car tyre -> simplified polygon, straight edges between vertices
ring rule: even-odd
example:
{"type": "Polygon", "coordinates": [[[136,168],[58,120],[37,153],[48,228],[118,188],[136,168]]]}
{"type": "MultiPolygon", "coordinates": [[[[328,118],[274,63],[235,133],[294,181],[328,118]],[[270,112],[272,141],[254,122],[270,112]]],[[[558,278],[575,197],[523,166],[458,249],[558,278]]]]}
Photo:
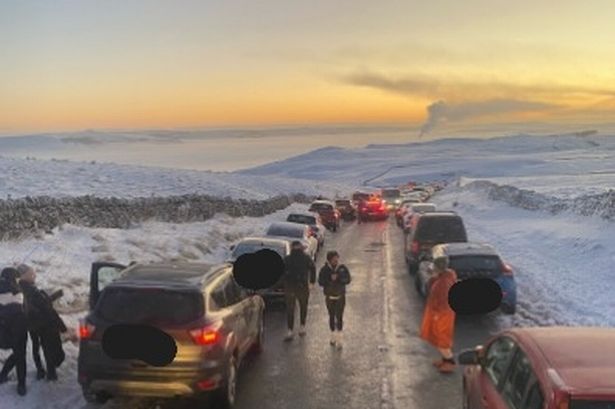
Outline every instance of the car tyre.
{"type": "Polygon", "coordinates": [[[237,374],[238,370],[237,359],[233,354],[229,360],[226,381],[222,388],[215,392],[215,406],[224,409],[233,409],[235,404],[236,394],[237,374]]]}
{"type": "Polygon", "coordinates": [[[82,392],[84,399],[87,403],[95,404],[99,404],[101,405],[106,403],[111,397],[111,396],[103,392],[92,392],[87,386],[82,386],[82,392]]]}

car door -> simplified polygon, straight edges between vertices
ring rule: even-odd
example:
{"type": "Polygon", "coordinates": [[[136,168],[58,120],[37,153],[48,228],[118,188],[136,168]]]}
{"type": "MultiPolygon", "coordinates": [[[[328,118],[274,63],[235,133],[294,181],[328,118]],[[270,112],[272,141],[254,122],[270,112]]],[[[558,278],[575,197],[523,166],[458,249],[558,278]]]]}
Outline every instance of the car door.
{"type": "Polygon", "coordinates": [[[92,263],[90,275],[90,283],[89,304],[90,310],[93,310],[103,289],[113,281],[121,276],[122,271],[126,269],[126,266],[121,264],[108,262],[97,262],[92,263]]]}
{"type": "Polygon", "coordinates": [[[227,310],[227,318],[229,325],[231,325],[237,344],[242,354],[246,349],[249,342],[249,333],[247,323],[245,303],[243,303],[242,295],[239,287],[235,282],[229,269],[229,274],[226,275],[222,283],[222,288],[224,292],[226,304],[225,307],[227,310]]]}
{"type": "Polygon", "coordinates": [[[501,389],[501,396],[507,404],[509,409],[541,409],[544,404],[541,390],[528,358],[522,349],[518,348],[511,363],[510,367],[501,389]]]}
{"type": "Polygon", "coordinates": [[[469,396],[469,407],[475,409],[510,409],[500,394],[500,390],[505,379],[517,348],[515,341],[511,338],[507,336],[502,336],[497,338],[487,347],[475,389],[470,391],[469,396]]]}

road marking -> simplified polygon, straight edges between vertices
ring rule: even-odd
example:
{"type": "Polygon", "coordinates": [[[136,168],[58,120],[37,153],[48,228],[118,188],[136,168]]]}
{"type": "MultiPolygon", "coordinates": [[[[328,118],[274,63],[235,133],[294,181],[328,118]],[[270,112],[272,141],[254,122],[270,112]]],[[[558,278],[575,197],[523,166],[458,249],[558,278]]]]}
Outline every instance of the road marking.
{"type": "MultiPolygon", "coordinates": [[[[387,276],[389,276],[392,265],[392,253],[390,235],[390,225],[381,233],[381,242],[384,249],[384,264],[381,279],[383,295],[383,301],[382,318],[381,322],[382,328],[383,338],[386,344],[384,348],[380,348],[381,352],[387,353],[390,349],[390,344],[387,339],[390,329],[390,310],[389,299],[390,299],[387,276]]],[[[382,373],[381,396],[381,409],[389,409],[393,400],[391,395],[390,378],[388,371],[388,359],[384,359],[380,361],[380,368],[382,373]]]]}

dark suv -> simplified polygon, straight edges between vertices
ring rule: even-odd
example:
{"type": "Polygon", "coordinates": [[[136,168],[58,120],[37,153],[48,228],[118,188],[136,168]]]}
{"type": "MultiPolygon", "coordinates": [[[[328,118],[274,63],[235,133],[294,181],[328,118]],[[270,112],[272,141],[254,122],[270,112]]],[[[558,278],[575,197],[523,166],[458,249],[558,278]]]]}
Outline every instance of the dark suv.
{"type": "Polygon", "coordinates": [[[467,235],[462,218],[454,212],[428,212],[419,216],[416,222],[416,227],[412,229],[405,239],[405,257],[409,270],[410,274],[416,274],[422,257],[429,255],[433,246],[438,244],[449,243],[468,242],[467,235]]]}
{"type": "Polygon", "coordinates": [[[90,314],[79,324],[80,344],[78,363],[78,378],[86,401],[101,403],[114,396],[170,398],[178,397],[213,398],[220,406],[230,408],[235,404],[237,371],[243,358],[251,351],[261,351],[263,339],[263,319],[264,301],[259,295],[250,295],[233,280],[231,264],[218,265],[196,264],[136,264],[129,267],[112,263],[93,263],[90,280],[90,314]],[[174,339],[177,349],[175,359],[167,366],[152,366],[138,359],[113,359],[103,351],[102,341],[105,331],[115,324],[147,325],[162,331],[174,339]]]}

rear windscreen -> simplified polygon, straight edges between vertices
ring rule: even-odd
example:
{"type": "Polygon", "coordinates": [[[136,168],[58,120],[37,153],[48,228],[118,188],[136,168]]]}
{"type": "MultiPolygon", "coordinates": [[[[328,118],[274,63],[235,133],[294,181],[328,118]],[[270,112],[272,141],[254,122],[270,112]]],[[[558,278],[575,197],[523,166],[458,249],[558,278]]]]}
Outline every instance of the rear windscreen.
{"type": "Polygon", "coordinates": [[[419,241],[427,242],[437,244],[455,242],[466,242],[467,238],[464,226],[462,220],[457,217],[424,217],[419,220],[416,237],[419,241]]]}
{"type": "Polygon", "coordinates": [[[197,292],[186,292],[157,289],[107,288],[103,293],[96,307],[96,313],[104,319],[112,322],[134,324],[165,325],[181,325],[199,319],[203,314],[203,296],[197,292]]]}
{"type": "Polygon", "coordinates": [[[287,217],[287,221],[296,223],[312,225],[317,223],[315,217],[306,215],[294,214],[292,214],[287,217]]]}
{"type": "Polygon", "coordinates": [[[493,256],[467,255],[469,256],[458,256],[450,257],[450,266],[457,274],[460,279],[471,278],[495,278],[501,274],[502,268],[502,263],[499,257],[493,256]]]}
{"type": "Polygon", "coordinates": [[[235,248],[232,254],[233,258],[236,259],[245,254],[254,253],[261,250],[266,249],[272,250],[279,254],[279,255],[283,257],[285,256],[285,252],[283,247],[266,245],[268,246],[261,246],[260,244],[244,243],[239,243],[235,248]]]}
{"type": "Polygon", "coordinates": [[[267,235],[272,236],[279,236],[288,237],[303,238],[303,230],[298,229],[294,229],[286,227],[273,226],[267,231],[267,235]]]}
{"type": "Polygon", "coordinates": [[[319,211],[331,211],[333,210],[333,206],[329,204],[321,203],[311,204],[310,210],[319,211]]]}
{"type": "Polygon", "coordinates": [[[570,405],[570,409],[615,409],[615,400],[603,401],[593,401],[577,400],[573,400],[570,405]]]}
{"type": "Polygon", "coordinates": [[[398,189],[386,189],[382,191],[382,197],[385,198],[399,198],[401,195],[401,191],[398,189]]]}

